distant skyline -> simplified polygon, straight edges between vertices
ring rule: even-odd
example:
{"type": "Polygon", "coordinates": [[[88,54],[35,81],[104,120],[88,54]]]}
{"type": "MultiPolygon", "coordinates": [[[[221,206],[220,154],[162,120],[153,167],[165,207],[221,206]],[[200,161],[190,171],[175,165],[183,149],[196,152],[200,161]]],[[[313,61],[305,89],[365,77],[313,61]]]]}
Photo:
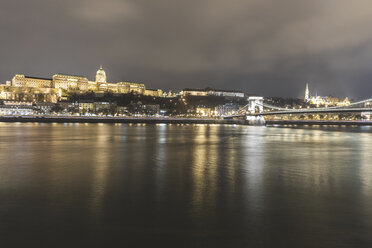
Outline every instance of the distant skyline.
{"type": "Polygon", "coordinates": [[[370,30],[372,2],[365,0],[315,0],[311,1],[297,0],[193,0],[185,1],[163,0],[152,1],[138,0],[2,0],[0,6],[0,80],[3,84],[17,73],[33,76],[46,77],[59,73],[83,75],[93,80],[97,70],[101,64],[107,73],[109,82],[128,81],[145,83],[147,87],[177,90],[189,87],[229,89],[260,94],[264,96],[304,97],[305,85],[309,83],[310,93],[360,99],[372,96],[372,34],[370,30]]]}

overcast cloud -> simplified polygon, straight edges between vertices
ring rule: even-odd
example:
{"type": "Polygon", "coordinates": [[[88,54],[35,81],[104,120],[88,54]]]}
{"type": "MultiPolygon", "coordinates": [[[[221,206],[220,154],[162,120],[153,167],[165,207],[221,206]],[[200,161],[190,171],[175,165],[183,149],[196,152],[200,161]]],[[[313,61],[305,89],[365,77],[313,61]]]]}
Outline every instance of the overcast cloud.
{"type": "Polygon", "coordinates": [[[372,17],[371,12],[372,4],[370,0],[234,0],[78,0],[1,0],[0,5],[0,81],[4,82],[12,78],[15,73],[45,77],[49,77],[57,72],[84,75],[92,80],[100,64],[105,68],[110,82],[125,81],[143,82],[150,88],[160,88],[178,90],[187,87],[208,87],[242,90],[267,96],[287,96],[302,97],[305,83],[309,82],[313,94],[348,96],[356,98],[372,97],[372,17]]]}

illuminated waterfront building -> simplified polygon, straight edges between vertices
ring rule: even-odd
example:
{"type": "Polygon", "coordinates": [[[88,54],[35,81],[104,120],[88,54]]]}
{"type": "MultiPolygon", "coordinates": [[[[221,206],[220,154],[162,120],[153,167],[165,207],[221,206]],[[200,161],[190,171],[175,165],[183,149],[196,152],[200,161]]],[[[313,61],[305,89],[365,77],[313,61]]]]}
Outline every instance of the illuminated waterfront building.
{"type": "Polygon", "coordinates": [[[147,89],[146,88],[145,93],[144,95],[156,97],[162,97],[163,95],[163,91],[160,89],[154,90],[156,89],[147,89]]]}
{"type": "Polygon", "coordinates": [[[135,83],[125,82],[121,82],[121,83],[125,88],[126,86],[128,90],[128,94],[129,93],[144,94],[146,90],[145,85],[143,84],[135,83]]]}
{"type": "Polygon", "coordinates": [[[94,91],[92,92],[98,91],[98,87],[96,82],[92,81],[88,81],[88,91],[94,91]]]}
{"type": "Polygon", "coordinates": [[[94,109],[95,113],[108,112],[113,109],[116,109],[116,103],[106,102],[94,102],[94,109]]]}
{"type": "Polygon", "coordinates": [[[103,83],[107,83],[107,79],[106,74],[101,65],[100,68],[97,72],[96,75],[96,82],[100,84],[103,83]]]}
{"type": "MultiPolygon", "coordinates": [[[[68,93],[83,93],[89,91],[100,93],[109,92],[121,94],[133,93],[136,94],[145,94],[146,88],[144,84],[134,83],[129,82],[109,83],[107,81],[107,77],[106,73],[101,66],[97,71],[95,81],[89,81],[88,77],[62,74],[56,74],[49,78],[32,77],[19,74],[15,74],[11,82],[8,80],[6,85],[2,85],[0,89],[0,100],[18,100],[22,101],[24,99],[30,100],[34,102],[42,101],[46,102],[56,102],[68,93]]],[[[161,96],[162,92],[157,90],[156,95],[161,96]]],[[[156,94],[152,93],[148,92],[151,96],[156,94]]]]}
{"type": "Polygon", "coordinates": [[[88,79],[85,77],[68,75],[58,74],[57,74],[53,76],[53,84],[54,88],[61,89],[68,91],[88,91],[88,79]]]}
{"type": "Polygon", "coordinates": [[[46,78],[33,77],[17,74],[13,77],[12,81],[11,86],[18,87],[26,87],[45,88],[52,88],[52,79],[46,78]]]}
{"type": "Polygon", "coordinates": [[[144,84],[134,83],[124,83],[128,88],[129,86],[129,92],[140,94],[144,94],[146,89],[144,84]]]}
{"type": "Polygon", "coordinates": [[[34,108],[31,106],[16,106],[4,105],[0,105],[0,115],[33,115],[36,113],[34,108]]]}
{"type": "Polygon", "coordinates": [[[209,88],[208,95],[217,96],[228,97],[232,97],[243,98],[245,96],[243,92],[239,91],[225,90],[210,89],[209,88]]]}
{"type": "Polygon", "coordinates": [[[27,101],[32,102],[51,102],[55,103],[59,100],[62,95],[62,89],[48,88],[25,87],[18,87],[2,85],[0,87],[0,100],[5,100],[25,102],[27,101]]]}
{"type": "Polygon", "coordinates": [[[195,110],[196,114],[197,115],[201,117],[209,117],[214,116],[216,111],[212,108],[210,108],[202,106],[197,106],[195,110]]]}
{"type": "Polygon", "coordinates": [[[129,93],[144,94],[146,89],[144,84],[141,84],[128,82],[108,83],[107,81],[107,77],[106,73],[103,69],[101,65],[100,67],[101,68],[97,71],[95,85],[93,84],[95,83],[90,83],[90,90],[97,91],[103,91],[103,92],[107,91],[115,93],[119,93],[124,94],[129,93]]]}
{"type": "Polygon", "coordinates": [[[182,91],[181,90],[181,95],[185,96],[189,95],[194,96],[217,96],[238,98],[242,98],[244,97],[244,93],[240,91],[222,90],[206,88],[207,89],[193,89],[187,88],[182,91]]]}
{"type": "Polygon", "coordinates": [[[48,103],[44,102],[42,103],[37,103],[35,104],[35,108],[41,113],[45,114],[49,114],[52,113],[53,108],[57,105],[54,103],[48,103]]]}
{"type": "Polygon", "coordinates": [[[173,98],[177,96],[177,94],[171,91],[167,91],[169,92],[163,92],[163,97],[172,98],[173,98]]]}
{"type": "Polygon", "coordinates": [[[327,97],[318,96],[314,96],[309,99],[309,103],[312,104],[319,106],[346,106],[350,105],[350,101],[349,100],[347,96],[343,101],[338,98],[336,97],[331,97],[325,96],[327,97]]]}
{"type": "Polygon", "coordinates": [[[239,105],[235,103],[225,103],[227,104],[219,105],[216,108],[218,117],[219,116],[232,115],[238,112],[239,108],[239,105]]]}
{"type": "Polygon", "coordinates": [[[208,91],[207,91],[203,89],[193,89],[187,88],[182,91],[181,90],[181,95],[186,96],[190,95],[193,96],[206,96],[208,95],[208,91]]]}
{"type": "Polygon", "coordinates": [[[305,95],[305,101],[308,103],[313,104],[319,106],[346,106],[350,105],[350,101],[347,96],[344,100],[340,100],[340,99],[336,97],[326,96],[317,96],[319,95],[314,96],[310,96],[310,94],[308,84],[306,84],[305,95]]]}
{"type": "Polygon", "coordinates": [[[86,113],[93,112],[94,108],[94,102],[92,101],[80,101],[78,104],[79,113],[86,113]]]}
{"type": "Polygon", "coordinates": [[[116,93],[126,94],[130,92],[130,88],[127,84],[123,82],[120,82],[116,84],[111,86],[111,91],[115,92],[116,93]]]}
{"type": "Polygon", "coordinates": [[[148,116],[155,116],[160,114],[160,105],[158,104],[145,104],[147,105],[142,105],[142,109],[143,113],[147,115],[148,116]]]}

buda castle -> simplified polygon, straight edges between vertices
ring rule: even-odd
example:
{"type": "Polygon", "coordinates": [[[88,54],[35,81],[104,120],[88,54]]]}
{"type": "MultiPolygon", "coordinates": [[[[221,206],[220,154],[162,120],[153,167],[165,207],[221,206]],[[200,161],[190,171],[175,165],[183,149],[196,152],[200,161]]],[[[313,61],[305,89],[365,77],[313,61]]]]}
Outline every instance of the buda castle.
{"type": "Polygon", "coordinates": [[[127,93],[134,92],[140,94],[145,94],[145,85],[143,84],[131,83],[127,82],[109,83],[108,84],[106,74],[102,67],[96,72],[96,81],[89,81],[87,77],[70,75],[60,74],[56,74],[51,78],[43,78],[29,77],[22,75],[15,75],[11,82],[11,86],[16,87],[24,87],[45,88],[49,88],[60,89],[66,92],[77,92],[82,93],[87,91],[102,92],[109,91],[115,93],[127,93]]]}
{"type": "Polygon", "coordinates": [[[35,98],[43,98],[42,101],[49,102],[56,102],[69,93],[84,93],[90,91],[96,93],[102,93],[109,92],[119,94],[125,94],[130,93],[156,96],[160,96],[164,93],[160,90],[146,90],[145,84],[134,83],[128,82],[108,83],[106,74],[101,65],[96,74],[95,81],[89,81],[87,77],[61,74],[56,74],[49,78],[32,77],[18,74],[15,75],[11,81],[9,81],[4,85],[0,86],[0,100],[31,100],[35,102],[39,100],[35,98]]]}

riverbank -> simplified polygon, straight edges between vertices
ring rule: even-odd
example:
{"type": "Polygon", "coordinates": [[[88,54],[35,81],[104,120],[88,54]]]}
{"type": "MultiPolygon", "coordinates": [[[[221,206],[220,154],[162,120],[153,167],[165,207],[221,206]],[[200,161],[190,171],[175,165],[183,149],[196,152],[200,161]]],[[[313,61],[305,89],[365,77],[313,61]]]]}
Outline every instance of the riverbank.
{"type": "MultiPolygon", "coordinates": [[[[249,121],[245,120],[229,119],[197,118],[172,118],[150,117],[118,117],[78,116],[0,116],[0,122],[27,122],[50,123],[133,123],[156,124],[164,123],[165,124],[226,124],[249,125],[249,121]]],[[[300,120],[267,120],[266,123],[261,125],[272,126],[296,125],[300,126],[309,125],[332,125],[343,126],[341,125],[350,126],[354,125],[361,126],[372,126],[372,121],[336,121],[300,120]]]]}
{"type": "Polygon", "coordinates": [[[244,120],[226,120],[222,119],[202,118],[165,118],[153,117],[155,118],[147,117],[101,117],[93,116],[95,117],[75,116],[0,116],[0,122],[28,122],[51,123],[136,123],[155,124],[159,123],[172,124],[229,124],[248,125],[248,122],[244,120]]]}

